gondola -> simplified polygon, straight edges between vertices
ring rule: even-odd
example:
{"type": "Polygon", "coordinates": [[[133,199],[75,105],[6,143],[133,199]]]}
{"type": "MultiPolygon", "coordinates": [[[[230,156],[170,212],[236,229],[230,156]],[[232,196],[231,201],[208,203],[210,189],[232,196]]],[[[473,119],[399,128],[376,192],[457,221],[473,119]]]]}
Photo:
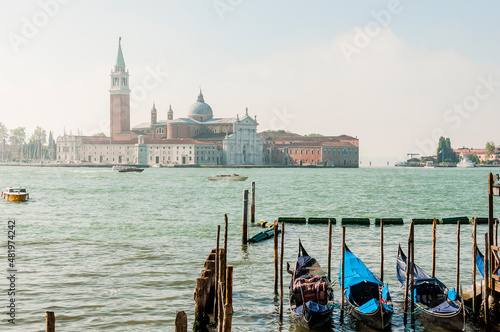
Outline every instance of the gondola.
{"type": "Polygon", "coordinates": [[[299,239],[299,248],[298,257],[293,270],[292,277],[289,288],[289,296],[292,319],[301,326],[308,329],[313,329],[331,324],[333,309],[333,292],[330,279],[316,260],[308,255],[299,239]]]}
{"type": "MultiPolygon", "coordinates": [[[[418,265],[414,264],[414,301],[415,307],[414,311],[417,315],[421,316],[431,323],[449,330],[465,330],[466,313],[462,302],[459,300],[456,292],[448,290],[446,286],[436,278],[432,278],[423,270],[418,265]]],[[[397,278],[404,292],[406,281],[406,275],[407,259],[399,245],[397,261],[397,278]]],[[[408,295],[410,302],[413,296],[408,295]]]]}
{"type": "Polygon", "coordinates": [[[484,256],[481,252],[477,246],[476,247],[476,266],[479,272],[484,279],[484,256]]]}
{"type": "MultiPolygon", "coordinates": [[[[346,246],[345,249],[344,283],[343,288],[344,297],[347,303],[347,311],[354,317],[370,327],[377,329],[384,329],[390,325],[393,312],[393,303],[389,293],[388,286],[383,284],[365,265],[362,261],[353,254],[346,246]]],[[[339,282],[341,285],[342,271],[342,262],[339,269],[339,282]]]]}

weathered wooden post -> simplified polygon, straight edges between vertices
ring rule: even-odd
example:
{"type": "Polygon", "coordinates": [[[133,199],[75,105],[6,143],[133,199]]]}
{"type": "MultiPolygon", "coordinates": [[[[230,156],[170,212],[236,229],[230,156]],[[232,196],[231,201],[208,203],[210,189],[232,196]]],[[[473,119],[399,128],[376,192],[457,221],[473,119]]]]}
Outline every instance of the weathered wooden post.
{"type": "Polygon", "coordinates": [[[484,282],[483,301],[484,317],[485,325],[488,326],[489,322],[488,316],[489,310],[489,276],[490,278],[488,264],[489,266],[489,250],[488,235],[486,232],[485,237],[485,242],[484,265],[484,282]]]}
{"type": "MultiPolygon", "coordinates": [[[[384,245],[383,232],[383,220],[381,217],[380,222],[380,280],[383,284],[384,263],[384,253],[383,249],[384,245]]],[[[382,323],[383,325],[383,321],[382,319],[382,323]]]]}
{"type": "Polygon", "coordinates": [[[433,220],[433,230],[432,249],[432,270],[431,277],[434,278],[435,278],[436,257],[436,227],[437,221],[435,217],[433,220]]]}
{"type": "Polygon", "coordinates": [[[458,293],[460,282],[460,220],[458,220],[457,223],[457,258],[456,277],[456,289],[458,295],[458,293]]]}
{"type": "Polygon", "coordinates": [[[328,256],[327,254],[328,260],[328,269],[327,271],[329,279],[331,280],[331,260],[332,242],[332,223],[330,218],[328,221],[328,256]]]}
{"type": "Polygon", "coordinates": [[[414,250],[414,223],[411,223],[410,228],[411,226],[411,262],[410,266],[411,276],[410,290],[411,298],[411,321],[413,327],[415,321],[414,306],[415,301],[414,294],[414,250]]]}
{"type": "Polygon", "coordinates": [[[218,332],[222,332],[223,323],[224,319],[224,309],[225,293],[226,263],[226,256],[225,249],[219,249],[220,252],[219,257],[219,265],[218,269],[219,273],[218,288],[218,322],[219,320],[218,328],[218,332]]]}
{"type": "Polygon", "coordinates": [[[278,227],[278,222],[276,219],[274,222],[274,294],[278,296],[278,285],[279,281],[278,272],[278,265],[279,267],[278,260],[279,260],[278,253],[278,236],[279,232],[278,227]]]}
{"type": "Polygon", "coordinates": [[[226,279],[226,293],[224,313],[223,332],[231,332],[232,321],[233,311],[232,301],[233,277],[233,266],[227,266],[226,279]]]}
{"type": "Polygon", "coordinates": [[[472,304],[472,308],[474,315],[476,312],[476,265],[477,243],[476,233],[477,231],[477,216],[475,216],[473,222],[473,228],[472,249],[472,269],[473,287],[472,304]]]}
{"type": "Polygon", "coordinates": [[[207,326],[209,322],[209,318],[205,311],[206,297],[206,289],[208,285],[209,278],[205,277],[200,277],[202,278],[197,278],[196,287],[194,295],[195,305],[195,318],[193,327],[193,331],[198,332],[203,332],[208,331],[207,326]]]}
{"type": "MultiPolygon", "coordinates": [[[[408,305],[408,301],[410,277],[410,272],[411,266],[410,268],[411,250],[411,243],[412,235],[413,221],[411,221],[410,226],[408,238],[407,252],[406,271],[405,285],[404,300],[404,324],[406,325],[407,321],[408,305]]],[[[413,275],[413,270],[412,273],[413,275]]]]}
{"type": "Polygon", "coordinates": [[[228,218],[226,213],[225,215],[225,224],[224,241],[224,245],[225,253],[227,256],[227,248],[228,232],[228,218]]]}
{"type": "Polygon", "coordinates": [[[342,263],[341,268],[341,307],[340,318],[341,322],[343,322],[344,308],[345,308],[344,301],[344,282],[345,276],[344,278],[345,268],[345,239],[346,227],[342,225],[342,248],[341,259],[342,263]]]}
{"type": "MultiPolygon", "coordinates": [[[[493,186],[494,180],[493,175],[490,171],[489,176],[489,190],[488,194],[489,200],[489,205],[488,228],[488,235],[489,233],[488,244],[491,246],[494,242],[493,233],[494,229],[493,226],[494,222],[493,211],[493,186]]],[[[493,287],[492,280],[491,276],[493,275],[493,262],[492,251],[488,250],[489,254],[488,259],[490,263],[489,271],[488,286],[490,289],[493,287]]]]}
{"type": "Polygon", "coordinates": [[[176,313],[175,324],[175,332],[187,332],[187,316],[185,312],[184,311],[180,311],[176,313]]]}
{"type": "Polygon", "coordinates": [[[218,322],[218,310],[215,308],[218,308],[218,295],[217,297],[218,291],[218,270],[219,254],[220,233],[220,225],[217,225],[216,249],[215,260],[215,264],[214,291],[214,308],[213,312],[214,316],[214,322],[218,322]]]}
{"type": "Polygon", "coordinates": [[[255,182],[252,182],[251,191],[251,222],[252,224],[255,223],[255,182]]]}
{"type": "Polygon", "coordinates": [[[495,221],[495,245],[498,246],[498,226],[499,222],[497,218],[495,221]]]}
{"type": "Polygon", "coordinates": [[[285,227],[285,223],[286,222],[282,221],[281,240],[281,244],[280,271],[280,301],[279,316],[279,320],[282,321],[283,319],[283,271],[284,251],[284,245],[285,227]]]}
{"type": "Polygon", "coordinates": [[[53,311],[46,311],[46,332],[55,332],[55,315],[53,311]]]}
{"type": "Polygon", "coordinates": [[[248,213],[248,190],[244,190],[243,209],[243,218],[242,237],[242,241],[243,245],[246,245],[247,243],[247,236],[248,227],[247,223],[248,213]]]}

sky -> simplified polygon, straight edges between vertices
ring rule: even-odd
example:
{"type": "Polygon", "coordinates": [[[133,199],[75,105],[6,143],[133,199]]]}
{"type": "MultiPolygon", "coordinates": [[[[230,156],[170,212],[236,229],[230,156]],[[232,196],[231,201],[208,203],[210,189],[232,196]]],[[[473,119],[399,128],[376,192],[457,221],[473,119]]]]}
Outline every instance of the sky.
{"type": "Polygon", "coordinates": [[[56,136],[66,133],[90,135],[101,132],[109,135],[109,74],[116,61],[119,37],[130,78],[131,96],[131,126],[150,121],[150,109],[155,102],[159,120],[166,119],[168,108],[172,106],[174,117],[186,117],[189,106],[196,101],[200,86],[216,117],[235,117],[247,111],[259,121],[258,131],[283,129],[301,134],[350,135],[359,138],[361,163],[382,163],[405,160],[408,153],[435,154],[439,136],[450,137],[453,147],[483,148],[488,140],[500,144],[498,125],[500,117],[500,1],[441,1],[389,0],[344,1],[322,0],[311,2],[292,0],[173,0],[169,1],[67,0],[10,1],[0,0],[0,121],[9,129],[24,127],[30,136],[38,125],[56,136]]]}

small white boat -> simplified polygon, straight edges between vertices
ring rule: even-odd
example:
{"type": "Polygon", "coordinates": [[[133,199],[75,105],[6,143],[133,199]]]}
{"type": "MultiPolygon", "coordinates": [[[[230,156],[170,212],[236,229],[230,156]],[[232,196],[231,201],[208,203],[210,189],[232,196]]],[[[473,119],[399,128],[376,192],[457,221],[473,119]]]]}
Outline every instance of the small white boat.
{"type": "Polygon", "coordinates": [[[161,164],[153,164],[152,167],[155,168],[161,168],[164,166],[161,164]]]}
{"type": "Polygon", "coordinates": [[[461,154],[461,158],[460,162],[455,165],[460,168],[471,168],[475,167],[475,163],[461,154]]]}
{"type": "Polygon", "coordinates": [[[208,180],[216,181],[217,180],[222,180],[241,181],[245,181],[248,177],[237,175],[239,174],[234,174],[230,175],[216,175],[208,177],[208,180]]]}
{"type": "Polygon", "coordinates": [[[22,187],[7,187],[1,194],[1,196],[4,200],[12,202],[21,202],[25,201],[29,199],[29,193],[27,193],[26,189],[22,187]]]}

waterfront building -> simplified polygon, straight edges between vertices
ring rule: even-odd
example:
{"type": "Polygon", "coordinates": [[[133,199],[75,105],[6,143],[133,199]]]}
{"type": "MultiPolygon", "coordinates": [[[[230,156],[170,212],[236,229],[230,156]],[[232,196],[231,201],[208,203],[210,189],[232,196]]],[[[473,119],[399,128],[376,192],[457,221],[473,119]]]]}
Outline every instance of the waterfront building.
{"type": "Polygon", "coordinates": [[[289,165],[306,166],[313,165],[320,166],[350,167],[354,168],[359,167],[359,139],[347,135],[335,136],[303,136],[291,133],[262,132],[258,134],[264,141],[264,156],[266,164],[277,165],[289,165]]]}
{"type": "Polygon", "coordinates": [[[486,149],[481,149],[467,148],[463,147],[463,148],[454,149],[454,151],[458,158],[462,153],[464,156],[471,155],[476,155],[481,163],[482,162],[492,161],[496,163],[500,163],[500,147],[497,147],[497,149],[491,155],[487,156],[486,153],[486,149]]]}

